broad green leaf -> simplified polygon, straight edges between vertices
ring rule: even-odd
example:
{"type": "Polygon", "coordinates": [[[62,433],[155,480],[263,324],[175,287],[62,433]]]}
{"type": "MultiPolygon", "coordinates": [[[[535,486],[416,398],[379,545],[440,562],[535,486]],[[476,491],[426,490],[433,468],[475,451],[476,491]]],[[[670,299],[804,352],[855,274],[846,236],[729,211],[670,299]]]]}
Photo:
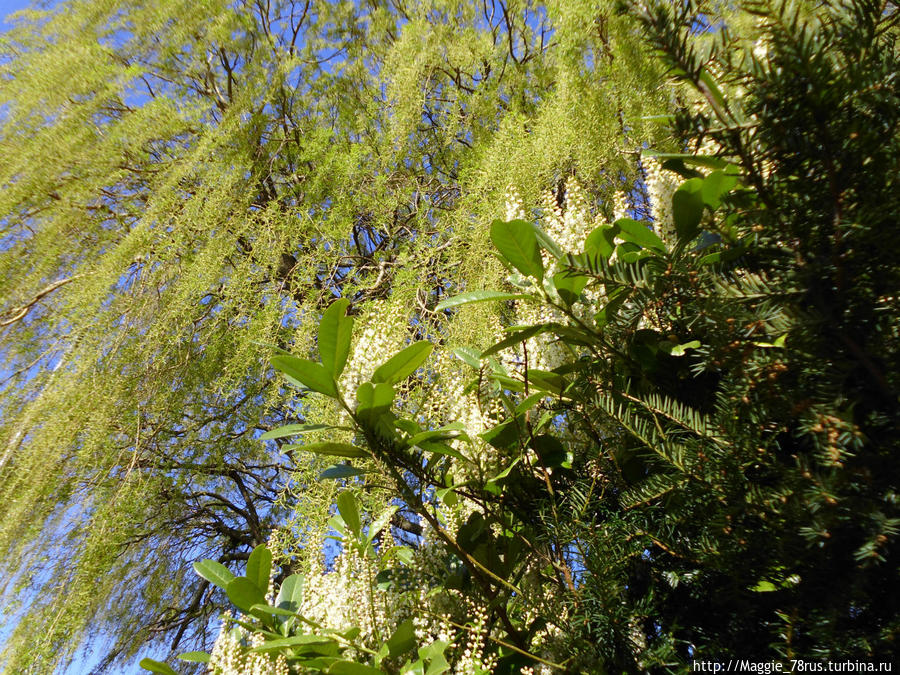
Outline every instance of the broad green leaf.
{"type": "Polygon", "coordinates": [[[540,461],[543,466],[550,468],[558,467],[563,465],[567,462],[568,454],[562,443],[554,436],[546,434],[542,434],[534,437],[532,441],[532,446],[538,455],[540,461]]]}
{"type": "Polygon", "coordinates": [[[542,281],[544,270],[536,235],[535,228],[532,224],[522,220],[504,221],[496,220],[491,227],[490,236],[493,243],[504,259],[525,276],[533,277],[542,281]]]}
{"type": "Polygon", "coordinates": [[[225,589],[229,599],[238,609],[245,613],[249,613],[251,607],[256,604],[265,604],[265,589],[260,589],[255,582],[245,577],[237,577],[229,583],[225,589]]]}
{"type": "Polygon", "coordinates": [[[651,151],[644,151],[644,155],[657,158],[661,162],[672,159],[682,160],[685,164],[697,166],[701,166],[714,169],[724,169],[729,163],[725,160],[710,156],[688,154],[672,153],[659,153],[651,151]]]}
{"type": "Polygon", "coordinates": [[[332,428],[330,425],[322,424],[289,424],[266,432],[260,436],[260,440],[267,440],[299,435],[315,431],[332,428]]]}
{"type": "Polygon", "coordinates": [[[350,300],[342,298],[332,303],[323,314],[318,332],[318,346],[323,365],[333,378],[338,378],[343,371],[349,355],[353,326],[353,318],[345,315],[350,300]]]}
{"type": "Polygon", "coordinates": [[[291,637],[269,640],[256,647],[250,649],[251,652],[260,653],[264,653],[283,650],[287,648],[314,645],[324,645],[334,643],[334,639],[326,636],[314,635],[297,635],[291,637]]]}
{"type": "Polygon", "coordinates": [[[452,352],[455,356],[468,365],[477,370],[481,368],[480,361],[480,355],[478,351],[468,347],[459,347],[452,350],[452,352]]]}
{"type": "Polygon", "coordinates": [[[716,170],[709,174],[703,181],[701,192],[703,201],[710,209],[715,210],[720,206],[722,197],[734,188],[738,180],[737,176],[727,173],[722,170],[716,170]]]}
{"type": "Polygon", "coordinates": [[[608,225],[600,225],[591,232],[585,240],[583,249],[586,256],[592,260],[598,256],[607,261],[613,252],[615,235],[618,229],[608,225]]]}
{"type": "Polygon", "coordinates": [[[297,612],[286,608],[275,607],[265,604],[255,604],[249,609],[254,615],[265,614],[274,616],[297,617],[297,612]]]}
{"type": "Polygon", "coordinates": [[[331,665],[327,671],[328,675],[385,675],[383,670],[355,662],[354,661],[338,661],[331,665]]]}
{"type": "Polygon", "coordinates": [[[776,591],[777,587],[770,581],[762,580],[755,586],[749,589],[756,592],[769,592],[776,591]]]}
{"type": "Polygon", "coordinates": [[[299,574],[292,574],[285,579],[282,583],[275,601],[275,605],[277,608],[297,611],[301,605],[305,580],[303,576],[299,574]]]}
{"type": "Polygon", "coordinates": [[[374,385],[370,382],[365,382],[358,388],[356,396],[358,402],[357,413],[370,412],[381,412],[387,410],[391,407],[395,395],[395,391],[391,385],[383,382],[374,385]]]}
{"type": "Polygon", "coordinates": [[[442,301],[436,306],[436,311],[441,311],[452,307],[481,302],[526,298],[531,297],[525,294],[504,292],[485,290],[476,290],[462,293],[442,301]]]}
{"type": "Polygon", "coordinates": [[[394,384],[404,380],[421,366],[433,350],[433,344],[428,341],[418,341],[402,350],[376,369],[372,376],[372,382],[394,384]]]}
{"type": "Polygon", "coordinates": [[[344,522],[353,534],[359,535],[361,528],[361,523],[359,511],[353,494],[349,491],[345,490],[338,495],[337,500],[337,508],[344,522]]]}
{"type": "Polygon", "coordinates": [[[451,666],[446,659],[444,652],[449,644],[444,641],[435,641],[430,645],[423,649],[419,649],[418,653],[421,659],[430,661],[429,665],[424,675],[441,675],[449,670],[451,666]]]}
{"type": "Polygon", "coordinates": [[[176,671],[171,668],[168,664],[148,658],[144,658],[139,662],[139,666],[145,670],[163,675],[178,675],[176,671]]]}
{"type": "Polygon", "coordinates": [[[355,446],[346,443],[334,442],[319,442],[308,444],[296,444],[284,446],[283,450],[297,450],[315,453],[320,455],[335,456],[353,458],[366,457],[367,455],[365,451],[355,446]]]}
{"type": "Polygon", "coordinates": [[[665,245],[661,239],[648,227],[648,224],[639,222],[629,218],[619,218],[615,224],[620,230],[619,236],[623,239],[638,245],[646,249],[654,249],[661,252],[665,252],[665,245]]]}
{"type": "Polygon", "coordinates": [[[177,658],[182,661],[196,663],[209,663],[210,659],[210,654],[200,651],[190,651],[178,655],[177,658]]]}
{"type": "Polygon", "coordinates": [[[440,455],[450,456],[460,460],[468,462],[469,461],[462,453],[455,449],[444,443],[429,441],[423,441],[418,444],[423,450],[440,455]]]}
{"type": "Polygon", "coordinates": [[[271,571],[272,555],[265,545],[258,545],[251,553],[248,559],[246,569],[246,577],[265,593],[268,588],[269,579],[271,571]]]}
{"type": "Polygon", "coordinates": [[[271,360],[272,366],[277,370],[293,378],[311,390],[333,397],[337,396],[336,385],[330,371],[321,364],[305,359],[294,357],[274,356],[271,360]]]}
{"type": "Polygon", "coordinates": [[[197,574],[222,590],[226,589],[228,584],[236,577],[226,566],[212,560],[206,559],[193,563],[193,568],[197,574]]]}
{"type": "Polygon", "coordinates": [[[587,276],[576,274],[572,274],[568,272],[560,272],[552,277],[552,282],[560,296],[566,303],[567,305],[571,305],[578,301],[580,295],[589,280],[587,276]]]}
{"type": "Polygon", "coordinates": [[[335,480],[354,477],[364,475],[367,473],[365,470],[359,469],[347,464],[337,464],[326,469],[319,474],[319,480],[325,480],[330,479],[335,480]]]}
{"type": "Polygon", "coordinates": [[[692,178],[681,185],[675,192],[672,198],[672,208],[673,218],[677,235],[683,241],[691,241],[698,233],[703,213],[704,205],[702,190],[703,186],[703,180],[699,178],[692,178]]]}
{"type": "Polygon", "coordinates": [[[505,349],[518,345],[534,336],[548,331],[552,329],[553,324],[540,324],[542,325],[530,326],[515,333],[486,349],[481,355],[482,358],[495,354],[505,349]]]}
{"type": "Polygon", "coordinates": [[[535,234],[538,241],[543,248],[549,252],[552,256],[558,260],[564,258],[564,253],[557,243],[541,228],[537,226],[534,226],[535,234]]]}
{"type": "Polygon", "coordinates": [[[399,507],[395,505],[391,505],[384,511],[369,525],[367,536],[370,542],[390,523],[391,519],[399,509],[399,507]]]}
{"type": "Polygon", "coordinates": [[[411,620],[407,619],[400,624],[388,640],[387,644],[391,658],[395,658],[414,648],[417,642],[414,627],[411,620]]]}

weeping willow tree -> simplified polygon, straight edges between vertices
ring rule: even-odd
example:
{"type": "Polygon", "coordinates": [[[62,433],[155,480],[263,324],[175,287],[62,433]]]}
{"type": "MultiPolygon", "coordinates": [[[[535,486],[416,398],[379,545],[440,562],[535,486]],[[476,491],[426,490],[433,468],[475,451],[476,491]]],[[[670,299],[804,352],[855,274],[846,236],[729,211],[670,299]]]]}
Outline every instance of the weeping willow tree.
{"type": "MultiPolygon", "coordinates": [[[[76,0],[51,8],[26,10],[1,38],[0,337],[3,355],[0,436],[0,533],[8,639],[4,655],[7,672],[50,672],[87,644],[102,648],[101,668],[119,662],[150,639],[172,646],[207,643],[213,587],[189,574],[191,562],[204,557],[237,566],[279,526],[322,520],[333,501],[333,488],[315,481],[322,467],[259,441],[259,434],[286,421],[296,422],[320,405],[264,376],[272,348],[308,355],[322,311],[338,296],[377,334],[394,327],[396,345],[418,332],[437,331],[435,305],[449,293],[496,286],[506,273],[491,257],[486,223],[501,213],[509,184],[530,204],[549,187],[562,196],[567,177],[577,176],[590,201],[612,214],[613,194],[639,176],[638,149],[663,142],[655,115],[668,109],[676,90],[661,87],[660,66],[646,55],[637,24],[616,13],[615,2],[275,2],[76,0]]],[[[441,341],[486,345],[495,339],[496,308],[469,312],[439,329],[441,341]]]]}

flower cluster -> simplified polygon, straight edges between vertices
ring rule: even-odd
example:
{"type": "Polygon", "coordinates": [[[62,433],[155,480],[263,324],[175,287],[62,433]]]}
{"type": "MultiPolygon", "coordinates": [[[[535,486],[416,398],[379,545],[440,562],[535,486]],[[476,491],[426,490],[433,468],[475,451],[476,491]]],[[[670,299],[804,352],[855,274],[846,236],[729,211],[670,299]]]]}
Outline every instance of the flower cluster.
{"type": "Polygon", "coordinates": [[[679,184],[676,175],[663,169],[659,161],[653,157],[643,157],[642,162],[646,172],[646,186],[656,233],[665,241],[671,241],[674,233],[674,224],[672,210],[672,197],[679,184]]]}
{"type": "Polygon", "coordinates": [[[402,345],[408,329],[407,314],[398,304],[376,299],[369,307],[367,313],[356,323],[363,328],[358,333],[345,369],[340,381],[341,389],[353,395],[361,383],[367,380],[377,367],[397,352],[402,345]]]}
{"type": "MultiPolygon", "coordinates": [[[[230,612],[226,612],[223,617],[222,627],[211,652],[207,670],[210,675],[289,675],[289,668],[284,655],[271,656],[266,653],[251,653],[248,649],[262,644],[264,639],[261,633],[251,633],[241,626],[234,625],[230,612]]],[[[245,621],[245,617],[238,616],[239,620],[245,621]]]]}

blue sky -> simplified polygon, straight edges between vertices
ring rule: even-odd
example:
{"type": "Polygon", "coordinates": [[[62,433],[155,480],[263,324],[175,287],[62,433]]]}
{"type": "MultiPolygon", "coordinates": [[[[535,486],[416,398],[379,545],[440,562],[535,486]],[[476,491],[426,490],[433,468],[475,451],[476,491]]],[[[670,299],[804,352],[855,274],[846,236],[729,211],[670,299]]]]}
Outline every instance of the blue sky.
{"type": "Polygon", "coordinates": [[[30,3],[30,0],[0,0],[0,30],[4,30],[10,27],[8,23],[5,20],[8,15],[16,11],[27,8],[30,3]]]}

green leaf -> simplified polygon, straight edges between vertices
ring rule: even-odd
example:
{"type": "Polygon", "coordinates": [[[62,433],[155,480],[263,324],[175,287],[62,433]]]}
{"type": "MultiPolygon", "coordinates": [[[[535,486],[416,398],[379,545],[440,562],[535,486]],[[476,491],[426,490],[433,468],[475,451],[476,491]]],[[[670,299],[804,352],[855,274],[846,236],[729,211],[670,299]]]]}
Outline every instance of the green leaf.
{"type": "Polygon", "coordinates": [[[356,468],[348,464],[337,464],[326,469],[319,474],[319,480],[325,480],[329,479],[334,480],[342,479],[365,475],[367,471],[356,468]]]}
{"type": "Polygon", "coordinates": [[[368,529],[367,538],[371,541],[390,523],[391,519],[399,509],[399,507],[395,505],[391,505],[376,519],[371,523],[368,529]]]}
{"type": "Polygon", "coordinates": [[[607,225],[601,225],[593,230],[586,238],[584,244],[584,252],[587,257],[592,260],[598,256],[607,261],[612,254],[614,247],[614,240],[617,232],[617,228],[607,225]]]}
{"type": "Polygon", "coordinates": [[[258,545],[251,553],[248,559],[246,569],[246,577],[265,593],[268,589],[269,579],[271,571],[272,555],[265,545],[258,545]]]}
{"type": "Polygon", "coordinates": [[[387,642],[388,649],[391,657],[395,658],[409,651],[415,647],[417,643],[414,627],[411,620],[408,619],[399,624],[397,628],[387,642]]]}
{"type": "Polygon", "coordinates": [[[522,220],[504,221],[496,220],[491,227],[490,236],[494,245],[506,261],[524,275],[542,280],[544,271],[535,229],[532,224],[522,220]]]}
{"type": "Polygon", "coordinates": [[[369,414],[383,412],[390,409],[395,395],[395,391],[391,385],[383,382],[374,385],[370,382],[364,382],[358,389],[356,394],[358,402],[357,412],[369,414]]]}
{"type": "Polygon", "coordinates": [[[265,604],[255,604],[249,610],[256,616],[263,614],[275,616],[292,617],[296,617],[298,612],[285,608],[275,607],[265,604]]]}
{"type": "Polygon", "coordinates": [[[619,218],[614,225],[620,229],[620,238],[638,245],[646,249],[653,249],[664,253],[666,249],[663,242],[650,228],[648,224],[639,222],[629,218],[619,218]]]}
{"type": "Polygon", "coordinates": [[[441,675],[450,669],[450,665],[447,661],[444,652],[448,645],[446,641],[434,641],[427,647],[418,649],[418,654],[421,659],[431,661],[424,675],[441,675]]]}
{"type": "Polygon", "coordinates": [[[688,154],[672,153],[660,153],[649,151],[643,151],[644,155],[657,158],[661,162],[674,159],[680,160],[689,165],[700,166],[715,169],[724,169],[729,163],[722,159],[710,156],[688,154]]]}
{"type": "Polygon", "coordinates": [[[588,277],[581,275],[568,272],[560,272],[552,277],[552,282],[560,296],[567,305],[571,305],[578,301],[580,295],[588,281],[588,277]]]}
{"type": "Polygon", "coordinates": [[[338,495],[337,500],[337,508],[344,522],[352,533],[358,536],[361,529],[361,523],[359,511],[353,494],[349,491],[345,490],[338,495]]]}
{"type": "Polygon", "coordinates": [[[365,451],[350,444],[337,442],[320,442],[308,444],[295,444],[284,446],[283,450],[297,450],[310,452],[321,455],[334,456],[353,458],[366,457],[367,455],[365,451]]]}
{"type": "Polygon", "coordinates": [[[383,670],[355,662],[341,660],[334,663],[327,671],[328,675],[385,675],[383,670]]]}
{"type": "Polygon", "coordinates": [[[436,306],[436,312],[453,307],[481,302],[506,300],[531,297],[525,294],[513,293],[485,290],[476,290],[462,293],[442,301],[436,306]]]}
{"type": "Polygon", "coordinates": [[[270,640],[250,649],[251,652],[258,653],[264,653],[283,650],[288,648],[312,645],[325,645],[335,643],[334,639],[329,637],[316,635],[298,635],[290,637],[270,640]]]}
{"type": "Polygon", "coordinates": [[[552,468],[562,466],[567,462],[568,454],[564,446],[556,437],[545,434],[533,437],[532,446],[538,455],[541,462],[545,467],[552,468]]]}
{"type": "Polygon", "coordinates": [[[553,328],[553,324],[540,324],[542,325],[531,326],[516,332],[508,337],[486,349],[481,355],[482,358],[495,354],[503,350],[517,345],[536,335],[549,331],[553,328]]]}
{"type": "Polygon", "coordinates": [[[677,235],[683,241],[690,241],[697,235],[702,217],[704,205],[702,190],[703,186],[703,180],[699,178],[692,178],[681,185],[675,192],[672,199],[673,218],[677,235]]]}
{"type": "Polygon", "coordinates": [[[311,390],[333,397],[337,397],[337,388],[331,373],[321,364],[305,359],[294,357],[274,356],[271,360],[272,366],[277,370],[293,378],[311,390]]]}
{"type": "Polygon", "coordinates": [[[776,591],[777,587],[773,583],[769,581],[762,580],[755,586],[750,589],[755,592],[769,592],[776,591]]]}
{"type": "Polygon", "coordinates": [[[275,601],[275,607],[295,611],[299,610],[302,600],[305,581],[304,577],[299,574],[292,574],[285,579],[282,583],[275,601]]]}
{"type": "Polygon", "coordinates": [[[198,575],[222,590],[226,589],[228,585],[236,576],[225,566],[213,560],[206,559],[193,563],[193,568],[198,575]]]}
{"type": "Polygon", "coordinates": [[[392,384],[402,381],[418,369],[430,354],[433,349],[432,343],[428,341],[418,341],[402,350],[376,369],[372,376],[372,382],[378,383],[382,382],[392,384]]]}
{"type": "Polygon", "coordinates": [[[334,428],[329,425],[323,424],[289,424],[266,432],[259,437],[260,440],[268,440],[298,435],[320,430],[334,428]]]}
{"type": "Polygon", "coordinates": [[[245,613],[249,613],[251,607],[255,604],[266,604],[265,599],[265,590],[259,588],[255,582],[245,577],[237,577],[229,583],[225,589],[229,599],[238,609],[245,613]]]}
{"type": "Polygon", "coordinates": [[[710,209],[715,210],[720,206],[722,197],[734,188],[738,182],[738,177],[723,170],[716,170],[709,174],[703,181],[701,192],[703,201],[710,209]]]}
{"type": "Polygon", "coordinates": [[[480,368],[480,355],[478,351],[468,347],[459,347],[452,350],[453,354],[462,361],[474,369],[479,370],[480,368]]]}
{"type": "Polygon", "coordinates": [[[140,667],[148,671],[165,675],[179,675],[168,664],[148,658],[144,658],[139,663],[140,667]]]}
{"type": "Polygon", "coordinates": [[[558,260],[564,258],[564,253],[558,245],[544,230],[537,226],[534,226],[535,234],[538,241],[543,248],[549,252],[552,256],[558,260]]]}
{"type": "Polygon", "coordinates": [[[345,315],[350,300],[342,298],[332,303],[323,314],[318,332],[318,346],[323,365],[333,378],[338,378],[343,371],[349,355],[353,326],[353,318],[345,315]]]}
{"type": "Polygon", "coordinates": [[[190,651],[178,655],[177,658],[182,661],[196,663],[209,663],[210,659],[210,655],[208,653],[200,651],[190,651]]]}

